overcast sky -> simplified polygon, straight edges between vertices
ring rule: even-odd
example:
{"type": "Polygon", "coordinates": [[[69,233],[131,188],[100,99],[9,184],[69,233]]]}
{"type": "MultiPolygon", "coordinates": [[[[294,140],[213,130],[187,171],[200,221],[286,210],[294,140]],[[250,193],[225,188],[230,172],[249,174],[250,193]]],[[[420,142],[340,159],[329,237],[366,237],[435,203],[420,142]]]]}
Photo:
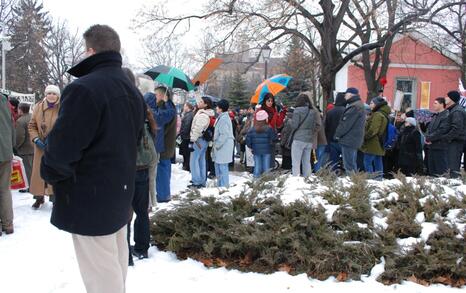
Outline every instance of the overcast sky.
{"type": "Polygon", "coordinates": [[[131,21],[136,17],[137,13],[144,5],[149,6],[159,3],[166,3],[168,9],[177,13],[181,13],[190,12],[194,6],[203,2],[199,0],[176,0],[172,1],[156,0],[84,0],[73,1],[53,0],[43,0],[44,7],[54,19],[67,20],[71,28],[78,28],[81,33],[93,24],[106,24],[111,26],[119,33],[123,48],[131,64],[137,64],[142,52],[140,48],[140,36],[130,29],[131,21]]]}

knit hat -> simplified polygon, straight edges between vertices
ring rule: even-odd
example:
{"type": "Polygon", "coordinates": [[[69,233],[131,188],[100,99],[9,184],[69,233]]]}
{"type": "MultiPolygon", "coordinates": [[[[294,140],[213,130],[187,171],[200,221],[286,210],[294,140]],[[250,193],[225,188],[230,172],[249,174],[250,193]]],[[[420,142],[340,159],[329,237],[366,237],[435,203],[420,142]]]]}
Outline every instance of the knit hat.
{"type": "Polygon", "coordinates": [[[381,97],[375,97],[370,101],[374,103],[376,107],[380,107],[387,104],[386,100],[381,97]]]}
{"type": "Polygon", "coordinates": [[[416,119],[412,117],[409,117],[405,119],[405,123],[406,122],[412,125],[412,126],[416,126],[417,124],[416,119]]]}
{"type": "Polygon", "coordinates": [[[53,85],[48,85],[45,90],[45,95],[47,95],[49,93],[53,93],[57,95],[59,98],[60,96],[60,90],[57,86],[53,85]]]}
{"type": "Polygon", "coordinates": [[[358,95],[359,93],[358,89],[353,87],[350,87],[349,89],[348,87],[345,93],[352,93],[350,94],[358,95]]]}
{"type": "Polygon", "coordinates": [[[457,91],[449,91],[447,95],[453,102],[458,103],[460,101],[461,97],[459,92],[457,91]]]}
{"type": "Polygon", "coordinates": [[[227,100],[223,99],[221,99],[221,100],[217,102],[217,107],[221,109],[222,111],[223,112],[227,112],[229,108],[229,102],[227,100]]]}
{"type": "Polygon", "coordinates": [[[265,110],[261,110],[256,113],[256,120],[259,121],[264,121],[268,119],[268,114],[265,110]]]}

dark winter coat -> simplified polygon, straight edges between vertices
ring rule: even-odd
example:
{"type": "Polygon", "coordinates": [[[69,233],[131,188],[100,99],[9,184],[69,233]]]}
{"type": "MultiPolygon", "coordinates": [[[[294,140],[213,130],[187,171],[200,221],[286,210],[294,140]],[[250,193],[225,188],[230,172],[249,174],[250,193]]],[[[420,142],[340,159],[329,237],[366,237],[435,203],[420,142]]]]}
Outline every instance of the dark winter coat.
{"type": "Polygon", "coordinates": [[[366,117],[364,106],[359,96],[353,96],[348,102],[345,110],[341,118],[335,133],[334,139],[341,145],[355,149],[359,149],[362,145],[364,137],[364,129],[366,117]]]}
{"type": "Polygon", "coordinates": [[[459,104],[455,104],[454,106],[448,109],[448,115],[447,119],[448,123],[448,132],[444,135],[444,139],[448,142],[464,142],[466,139],[466,113],[463,107],[459,104]]]}
{"type": "Polygon", "coordinates": [[[189,111],[191,112],[184,113],[181,123],[181,125],[179,134],[183,140],[190,140],[190,132],[193,119],[194,115],[194,111],[189,111]]]}
{"type": "Polygon", "coordinates": [[[256,131],[255,127],[251,127],[247,134],[246,139],[246,145],[252,149],[252,153],[256,155],[272,154],[272,147],[275,142],[277,137],[276,133],[270,126],[266,126],[264,131],[260,133],[256,131]]]}
{"type": "Polygon", "coordinates": [[[115,233],[128,223],[134,191],[137,145],[144,123],[144,102],[140,93],[121,68],[122,60],[120,53],[108,51],[96,54],[85,59],[68,71],[72,75],[79,78],[66,87],[61,98],[61,106],[57,120],[48,137],[48,142],[41,165],[41,174],[45,181],[53,185],[55,198],[51,219],[52,224],[61,229],[72,233],[89,236],[97,236],[115,233]]]}
{"type": "Polygon", "coordinates": [[[415,173],[423,164],[422,159],[422,153],[421,136],[419,131],[413,126],[404,127],[398,138],[399,153],[398,162],[401,169],[403,173],[411,175],[415,173]]]}
{"type": "Polygon", "coordinates": [[[386,132],[388,121],[388,116],[391,110],[389,106],[385,104],[379,108],[374,110],[371,116],[367,120],[365,127],[364,143],[361,149],[362,152],[368,154],[380,156],[385,156],[385,151],[382,144],[383,137],[386,132]]]}
{"type": "Polygon", "coordinates": [[[449,125],[448,120],[448,116],[449,112],[445,110],[435,114],[428,126],[425,136],[425,140],[432,143],[425,146],[430,149],[441,150],[447,150],[448,144],[444,137],[448,130],[449,125]]]}
{"type": "Polygon", "coordinates": [[[325,132],[327,140],[328,143],[332,142],[336,142],[334,138],[336,130],[338,126],[340,120],[346,108],[345,105],[346,105],[346,101],[343,96],[338,96],[335,102],[335,107],[329,111],[327,112],[325,120],[325,132]]]}
{"type": "Polygon", "coordinates": [[[30,121],[32,116],[30,113],[27,113],[18,118],[16,122],[16,142],[15,147],[18,155],[34,155],[34,147],[29,134],[28,127],[30,121]]]}
{"type": "MultiPolygon", "coordinates": [[[[177,124],[177,120],[176,109],[174,118],[164,125],[163,131],[157,133],[163,134],[164,138],[164,151],[160,153],[160,160],[166,160],[170,159],[175,156],[176,146],[177,124]]],[[[168,100],[167,102],[159,102],[159,108],[163,108],[165,106],[168,108],[176,108],[172,101],[168,100]]]]}

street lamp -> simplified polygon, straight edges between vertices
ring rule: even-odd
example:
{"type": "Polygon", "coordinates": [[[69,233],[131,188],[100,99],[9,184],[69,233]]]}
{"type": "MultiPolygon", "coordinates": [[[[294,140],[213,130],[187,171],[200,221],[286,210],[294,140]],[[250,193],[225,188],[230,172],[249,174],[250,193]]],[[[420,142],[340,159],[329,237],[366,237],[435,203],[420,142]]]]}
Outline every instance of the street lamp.
{"type": "Polygon", "coordinates": [[[6,78],[5,59],[5,52],[10,50],[11,48],[10,42],[8,41],[9,37],[4,35],[3,36],[3,32],[1,36],[0,34],[0,39],[2,46],[2,74],[2,88],[5,89],[6,89],[6,78]]]}
{"type": "Polygon", "coordinates": [[[265,78],[263,79],[267,79],[267,72],[268,66],[267,68],[269,58],[270,58],[271,53],[272,49],[267,45],[266,45],[262,47],[262,56],[264,60],[265,78]]]}

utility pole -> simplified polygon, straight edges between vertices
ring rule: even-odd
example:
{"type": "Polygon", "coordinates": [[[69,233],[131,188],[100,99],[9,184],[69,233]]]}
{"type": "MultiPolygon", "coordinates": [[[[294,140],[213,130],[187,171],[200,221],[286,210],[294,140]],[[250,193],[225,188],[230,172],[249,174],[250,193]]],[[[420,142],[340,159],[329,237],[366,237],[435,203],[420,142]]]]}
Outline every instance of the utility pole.
{"type": "Polygon", "coordinates": [[[5,25],[3,24],[0,26],[2,27],[2,31],[0,36],[0,40],[2,45],[2,74],[2,89],[6,90],[6,70],[5,59],[6,51],[10,50],[11,48],[10,42],[8,41],[9,39],[9,37],[4,34],[5,30],[5,25]]]}

